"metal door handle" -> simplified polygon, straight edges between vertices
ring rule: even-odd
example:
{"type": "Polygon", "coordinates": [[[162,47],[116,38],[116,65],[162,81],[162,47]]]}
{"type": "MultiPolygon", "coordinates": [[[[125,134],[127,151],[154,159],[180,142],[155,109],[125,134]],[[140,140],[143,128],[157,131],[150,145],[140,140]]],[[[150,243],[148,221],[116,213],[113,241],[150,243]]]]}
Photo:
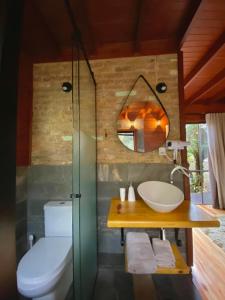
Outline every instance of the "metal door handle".
{"type": "Polygon", "coordinates": [[[71,196],[70,197],[71,199],[76,198],[81,198],[81,194],[80,193],[76,194],[78,193],[74,194],[73,193],[69,195],[71,196]]]}

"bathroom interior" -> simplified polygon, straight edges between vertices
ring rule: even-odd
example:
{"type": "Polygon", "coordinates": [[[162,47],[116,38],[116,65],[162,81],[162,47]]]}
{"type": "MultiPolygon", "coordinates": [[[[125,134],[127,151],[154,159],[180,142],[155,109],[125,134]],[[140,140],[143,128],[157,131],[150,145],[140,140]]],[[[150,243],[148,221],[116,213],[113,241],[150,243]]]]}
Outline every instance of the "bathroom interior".
{"type": "Polygon", "coordinates": [[[221,0],[186,0],[166,1],[138,0],[132,1],[26,0],[2,1],[1,7],[0,79],[2,99],[1,119],[2,153],[1,158],[0,255],[0,299],[74,300],[141,300],[150,299],[175,300],[184,299],[223,300],[225,293],[223,282],[225,250],[224,234],[225,218],[225,190],[223,184],[225,144],[225,2],[221,0]],[[171,267],[155,267],[149,272],[148,257],[142,248],[152,248],[157,241],[168,242],[175,264],[171,267]],[[139,238],[147,239],[147,247],[143,240],[137,243],[139,238]]]}

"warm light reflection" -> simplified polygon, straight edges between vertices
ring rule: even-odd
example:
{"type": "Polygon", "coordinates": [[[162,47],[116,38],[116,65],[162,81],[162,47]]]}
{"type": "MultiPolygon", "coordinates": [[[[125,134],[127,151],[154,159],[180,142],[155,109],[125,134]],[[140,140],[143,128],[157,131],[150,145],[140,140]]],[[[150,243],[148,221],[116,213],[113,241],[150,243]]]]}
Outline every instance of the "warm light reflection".
{"type": "Polygon", "coordinates": [[[125,129],[130,129],[131,127],[131,121],[128,119],[124,118],[124,119],[119,120],[119,124],[120,128],[125,129]]]}
{"type": "Polygon", "coordinates": [[[161,126],[161,120],[157,120],[156,122],[156,126],[161,126]]]}
{"type": "Polygon", "coordinates": [[[165,125],[166,135],[166,137],[168,137],[169,131],[169,125],[167,125],[169,124],[165,125]]]}
{"type": "Polygon", "coordinates": [[[140,130],[144,128],[144,120],[139,118],[135,119],[135,121],[133,123],[135,124],[133,125],[135,129],[140,130]]]}
{"type": "Polygon", "coordinates": [[[157,104],[152,102],[146,102],[141,101],[137,102],[133,102],[125,107],[119,114],[118,123],[118,133],[128,133],[126,134],[133,133],[134,151],[142,152],[146,152],[156,148],[163,144],[168,135],[169,131],[169,124],[168,117],[164,110],[157,104]]]}

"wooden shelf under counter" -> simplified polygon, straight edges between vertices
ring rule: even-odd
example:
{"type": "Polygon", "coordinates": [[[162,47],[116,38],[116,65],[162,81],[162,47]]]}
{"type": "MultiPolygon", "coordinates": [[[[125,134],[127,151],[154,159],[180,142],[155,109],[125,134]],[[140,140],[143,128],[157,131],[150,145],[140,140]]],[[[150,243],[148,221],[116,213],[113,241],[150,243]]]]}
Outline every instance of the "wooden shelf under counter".
{"type": "MultiPolygon", "coordinates": [[[[175,244],[171,244],[171,247],[175,258],[176,264],[175,262],[175,267],[171,268],[166,268],[158,267],[155,273],[154,274],[174,275],[177,274],[189,274],[190,272],[190,267],[188,267],[183,257],[175,244]]],[[[127,267],[127,254],[125,249],[125,266],[126,272],[128,272],[127,267]]]]}

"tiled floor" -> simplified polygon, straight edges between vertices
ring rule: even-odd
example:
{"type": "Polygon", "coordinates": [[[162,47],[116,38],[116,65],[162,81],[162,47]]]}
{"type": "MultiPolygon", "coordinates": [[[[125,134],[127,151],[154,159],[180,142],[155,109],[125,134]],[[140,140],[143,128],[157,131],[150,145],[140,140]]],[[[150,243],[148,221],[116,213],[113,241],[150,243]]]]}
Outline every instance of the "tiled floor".
{"type": "MultiPolygon", "coordinates": [[[[95,291],[94,300],[143,300],[141,299],[134,299],[133,290],[133,283],[131,275],[120,270],[101,268],[99,271],[95,291]]],[[[154,275],[153,279],[155,286],[157,295],[157,299],[162,300],[199,300],[201,299],[197,290],[192,282],[190,275],[172,275],[168,276],[162,275],[154,275]]]]}
{"type": "Polygon", "coordinates": [[[133,295],[132,276],[129,276],[131,275],[120,270],[116,270],[104,268],[101,269],[99,269],[98,276],[96,284],[94,299],[95,300],[134,300],[133,295]]]}
{"type": "MultiPolygon", "coordinates": [[[[126,273],[120,268],[103,268],[103,267],[99,269],[93,300],[144,300],[142,299],[135,299],[133,292],[133,282],[131,274],[126,273]]],[[[162,275],[154,275],[153,279],[155,286],[158,300],[201,300],[198,292],[191,280],[191,276],[187,275],[172,275],[168,276],[162,275]]],[[[72,292],[67,295],[67,300],[73,300],[72,292]]],[[[26,298],[20,297],[21,300],[26,298]]]]}

